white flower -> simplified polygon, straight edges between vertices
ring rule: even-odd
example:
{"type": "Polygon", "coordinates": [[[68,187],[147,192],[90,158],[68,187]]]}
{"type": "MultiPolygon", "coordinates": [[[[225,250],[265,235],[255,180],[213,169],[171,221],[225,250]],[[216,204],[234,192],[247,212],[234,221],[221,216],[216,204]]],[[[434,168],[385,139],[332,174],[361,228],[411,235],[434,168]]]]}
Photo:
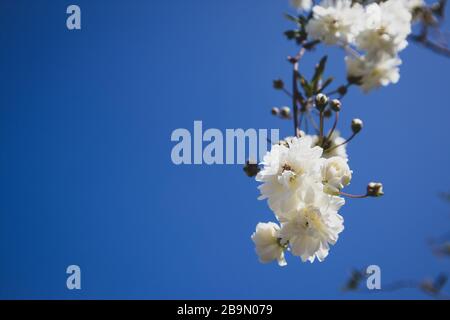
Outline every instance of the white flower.
{"type": "Polygon", "coordinates": [[[411,31],[411,12],[402,3],[402,1],[394,0],[390,0],[379,4],[374,3],[367,6],[365,12],[365,21],[363,29],[356,38],[356,43],[359,48],[366,51],[371,55],[376,55],[381,52],[385,52],[392,56],[394,56],[401,50],[407,46],[407,37],[411,31]]]}
{"type": "MultiPolygon", "coordinates": [[[[393,0],[400,3],[401,4],[410,11],[411,11],[416,8],[419,7],[425,6],[426,4],[424,0],[393,0]]],[[[370,0],[372,1],[368,1],[368,4],[375,3],[379,0],[370,0]]]]}
{"type": "Polygon", "coordinates": [[[382,86],[386,86],[391,83],[397,83],[400,77],[398,65],[401,65],[401,60],[397,57],[384,56],[376,59],[371,59],[367,55],[359,58],[354,58],[346,57],[347,71],[347,77],[360,79],[359,83],[364,92],[368,92],[373,89],[382,86]]]}
{"type": "Polygon", "coordinates": [[[266,154],[261,164],[263,167],[256,177],[256,181],[264,183],[258,187],[261,193],[260,200],[267,198],[269,206],[275,213],[289,211],[293,209],[297,206],[299,199],[299,190],[304,186],[316,183],[320,183],[321,179],[320,172],[321,164],[323,160],[321,157],[323,149],[317,146],[312,148],[312,138],[309,136],[298,138],[289,138],[279,144],[273,145],[271,151],[266,154]]]}
{"type": "MultiPolygon", "coordinates": [[[[341,137],[339,131],[335,130],[332,134],[329,140],[327,140],[327,144],[328,145],[324,146],[326,150],[323,153],[322,157],[325,158],[330,158],[336,156],[343,157],[341,158],[347,159],[348,157],[346,150],[346,148],[347,144],[343,144],[345,141],[345,139],[341,137]],[[335,146],[340,145],[339,148],[335,146]],[[326,151],[328,150],[332,150],[330,152],[326,151]]],[[[319,141],[319,136],[316,135],[312,137],[313,145],[314,146],[318,145],[319,141]]]]}
{"type": "Polygon", "coordinates": [[[337,212],[344,203],[344,199],[327,195],[323,193],[320,189],[314,189],[311,187],[302,193],[302,200],[296,209],[280,216],[281,227],[280,234],[283,243],[289,243],[292,254],[301,258],[303,262],[308,261],[313,262],[316,257],[319,261],[323,261],[328,254],[330,244],[335,244],[338,239],[338,234],[344,230],[343,219],[337,212]]]}
{"type": "Polygon", "coordinates": [[[333,195],[338,195],[341,190],[350,183],[352,176],[352,172],[349,167],[346,159],[339,157],[332,157],[325,161],[322,167],[322,181],[324,185],[324,192],[333,195]]]}
{"type": "Polygon", "coordinates": [[[313,7],[313,17],[308,23],[306,27],[307,32],[311,38],[320,40],[327,44],[347,44],[352,42],[361,29],[361,19],[363,15],[363,8],[358,4],[352,5],[352,0],[323,0],[320,4],[313,7]]]}
{"type": "Polygon", "coordinates": [[[255,251],[259,257],[259,261],[263,263],[268,263],[274,260],[277,260],[280,266],[284,266],[287,264],[284,256],[284,247],[280,243],[278,234],[280,229],[278,225],[272,222],[266,223],[258,223],[256,227],[256,231],[252,234],[251,238],[255,245],[255,251]]]}
{"type": "Polygon", "coordinates": [[[295,8],[300,11],[307,11],[311,9],[312,5],[312,0],[290,0],[291,6],[295,8]]]}

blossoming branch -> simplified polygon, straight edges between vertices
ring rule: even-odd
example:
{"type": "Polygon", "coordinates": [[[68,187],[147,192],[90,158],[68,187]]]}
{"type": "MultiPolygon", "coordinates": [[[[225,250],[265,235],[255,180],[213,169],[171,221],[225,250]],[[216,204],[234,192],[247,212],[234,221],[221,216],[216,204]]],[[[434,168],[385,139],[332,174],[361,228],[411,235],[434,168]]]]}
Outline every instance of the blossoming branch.
{"type": "Polygon", "coordinates": [[[352,135],[345,139],[338,132],[339,116],[342,111],[342,99],[352,87],[358,87],[367,93],[373,90],[399,81],[400,52],[406,48],[415,22],[430,27],[429,16],[438,18],[446,1],[428,7],[423,0],[352,1],[348,0],[324,0],[315,6],[312,0],[291,0],[292,5],[298,10],[298,16],[287,16],[298,27],[285,33],[288,39],[295,40],[300,47],[297,55],[287,57],[292,66],[292,86],[287,87],[282,79],[275,80],[273,84],[275,89],[283,91],[292,100],[292,107],[272,108],[272,115],[293,121],[293,135],[273,143],[271,150],[266,154],[260,164],[248,162],[244,169],[249,176],[256,176],[256,181],[260,182],[260,200],[266,199],[269,207],[273,211],[276,222],[260,222],[251,236],[262,264],[276,260],[280,266],[286,265],[285,253],[289,252],[303,261],[323,261],[329,253],[330,246],[335,244],[344,228],[344,219],[338,212],[345,203],[345,198],[379,197],[383,195],[382,183],[370,182],[364,193],[357,195],[347,193],[342,190],[351,183],[353,172],[349,167],[346,146],[364,128],[361,119],[353,119],[351,123],[352,135]],[[333,90],[327,91],[334,81],[332,77],[324,78],[327,62],[326,55],[316,65],[310,80],[298,68],[303,55],[321,45],[341,47],[346,54],[347,82],[333,90]],[[315,134],[309,134],[307,128],[314,128],[315,134]]]}

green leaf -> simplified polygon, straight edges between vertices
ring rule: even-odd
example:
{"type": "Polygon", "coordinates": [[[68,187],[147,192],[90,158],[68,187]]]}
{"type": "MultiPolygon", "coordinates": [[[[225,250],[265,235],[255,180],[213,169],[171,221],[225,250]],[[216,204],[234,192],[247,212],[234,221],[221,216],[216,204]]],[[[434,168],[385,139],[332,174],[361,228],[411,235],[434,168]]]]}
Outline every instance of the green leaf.
{"type": "MultiPolygon", "coordinates": [[[[314,49],[316,45],[320,43],[320,40],[314,40],[304,44],[303,47],[308,50],[310,50],[314,49]]],[[[307,36],[305,32],[305,40],[307,36]]]]}
{"type": "Polygon", "coordinates": [[[307,98],[311,97],[313,94],[313,89],[310,83],[302,76],[300,76],[299,80],[300,84],[304,91],[307,98]]]}
{"type": "Polygon", "coordinates": [[[333,77],[329,77],[322,85],[320,89],[321,90],[317,90],[316,93],[323,92],[323,90],[329,86],[332,82],[334,79],[333,77]]]}
{"type": "Polygon", "coordinates": [[[304,28],[306,25],[308,21],[308,19],[307,19],[303,16],[299,16],[298,21],[299,19],[299,24],[304,28]]]}
{"type": "Polygon", "coordinates": [[[299,35],[299,31],[297,30],[287,30],[289,31],[285,31],[284,34],[289,40],[296,39],[299,35]]]}
{"type": "Polygon", "coordinates": [[[316,65],[315,72],[312,78],[311,83],[312,88],[314,88],[314,91],[317,91],[318,87],[319,80],[321,80],[322,76],[326,66],[327,59],[327,55],[323,56],[325,57],[322,57],[318,64],[316,65]]]}
{"type": "Polygon", "coordinates": [[[311,81],[312,82],[314,82],[318,80],[322,77],[326,64],[327,60],[327,55],[323,56],[325,57],[322,57],[318,64],[316,66],[314,75],[311,81]]]}
{"type": "Polygon", "coordinates": [[[286,19],[287,19],[295,23],[300,24],[301,22],[299,18],[286,13],[284,15],[286,19]]]}

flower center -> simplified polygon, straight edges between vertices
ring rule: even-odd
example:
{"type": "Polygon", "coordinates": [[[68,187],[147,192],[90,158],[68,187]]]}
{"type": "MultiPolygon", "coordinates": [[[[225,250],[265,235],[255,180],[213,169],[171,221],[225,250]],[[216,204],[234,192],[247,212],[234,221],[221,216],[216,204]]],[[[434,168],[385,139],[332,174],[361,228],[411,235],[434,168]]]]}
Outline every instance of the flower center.
{"type": "Polygon", "coordinates": [[[322,221],[316,208],[304,208],[301,212],[298,219],[294,222],[298,228],[311,234],[321,234],[325,228],[322,221]]]}

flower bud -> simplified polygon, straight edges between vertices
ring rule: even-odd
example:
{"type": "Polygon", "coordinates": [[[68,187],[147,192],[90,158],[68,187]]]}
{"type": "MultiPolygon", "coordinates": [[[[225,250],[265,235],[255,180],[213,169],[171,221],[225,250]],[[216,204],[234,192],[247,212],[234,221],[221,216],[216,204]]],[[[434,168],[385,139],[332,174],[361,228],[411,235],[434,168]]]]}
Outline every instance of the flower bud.
{"type": "Polygon", "coordinates": [[[316,108],[320,111],[322,112],[328,103],[328,98],[325,94],[319,93],[318,95],[317,93],[315,100],[316,108]]]}
{"type": "Polygon", "coordinates": [[[363,124],[362,120],[356,118],[352,120],[351,124],[351,128],[354,134],[355,134],[359,133],[362,129],[363,128],[363,124]]]}
{"type": "Polygon", "coordinates": [[[251,238],[255,245],[257,255],[258,255],[260,262],[267,263],[276,260],[278,261],[279,266],[286,266],[286,261],[284,256],[284,252],[286,249],[286,245],[281,244],[279,236],[280,226],[272,222],[266,223],[258,223],[255,232],[252,234],[251,238]]]}
{"type": "Polygon", "coordinates": [[[333,195],[338,195],[341,190],[350,183],[352,176],[352,172],[349,167],[347,163],[347,159],[340,157],[332,157],[325,160],[321,170],[322,178],[322,182],[324,186],[324,192],[333,195]]]}
{"type": "Polygon", "coordinates": [[[253,177],[257,175],[257,174],[260,170],[258,164],[253,161],[249,160],[247,160],[245,165],[243,169],[247,176],[249,177],[253,177]]]}
{"type": "Polygon", "coordinates": [[[277,79],[273,81],[273,88],[277,90],[280,90],[284,88],[284,84],[283,80],[279,79],[277,79]]]}
{"type": "Polygon", "coordinates": [[[347,80],[349,84],[353,84],[360,85],[362,81],[362,77],[360,76],[356,76],[348,75],[347,78],[347,80]]]}
{"type": "Polygon", "coordinates": [[[280,116],[283,118],[290,118],[290,108],[286,106],[284,107],[282,107],[280,111],[280,116]]]}
{"type": "Polygon", "coordinates": [[[279,108],[275,107],[274,106],[271,110],[271,114],[275,116],[279,115],[280,112],[279,108]]]}
{"type": "Polygon", "coordinates": [[[323,114],[325,118],[330,118],[332,116],[332,112],[329,108],[325,110],[323,114]]]}
{"type": "Polygon", "coordinates": [[[347,86],[343,86],[345,85],[341,86],[337,89],[337,90],[340,95],[343,96],[347,93],[347,86]]]}
{"type": "Polygon", "coordinates": [[[383,195],[384,195],[383,189],[383,185],[381,183],[371,182],[370,182],[367,187],[367,195],[373,197],[379,197],[383,195]]]}
{"type": "Polygon", "coordinates": [[[338,99],[334,99],[330,102],[330,106],[333,111],[338,112],[341,110],[341,103],[338,99]]]}

